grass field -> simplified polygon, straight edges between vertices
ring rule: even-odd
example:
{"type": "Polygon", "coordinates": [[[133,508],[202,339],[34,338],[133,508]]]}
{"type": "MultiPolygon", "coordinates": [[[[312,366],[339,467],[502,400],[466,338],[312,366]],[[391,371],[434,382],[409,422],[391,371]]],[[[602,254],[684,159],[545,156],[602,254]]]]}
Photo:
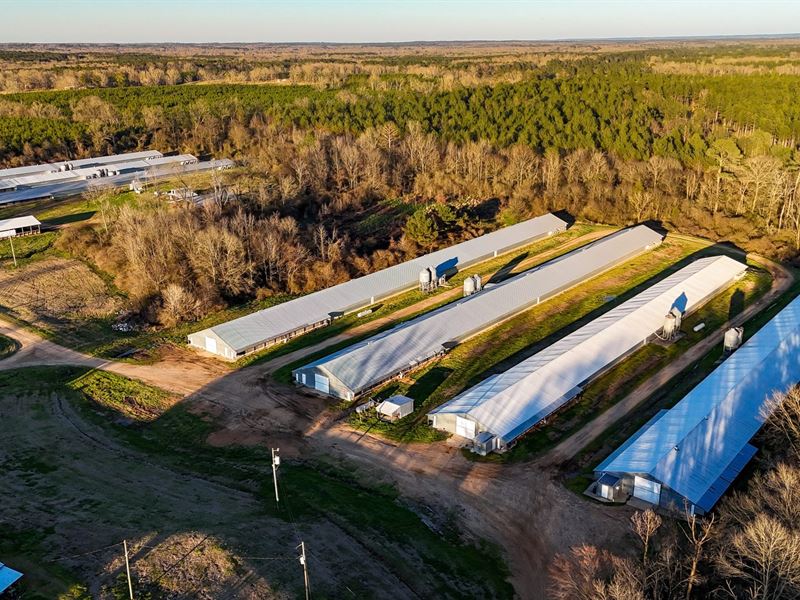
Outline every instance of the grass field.
{"type": "MultiPolygon", "coordinates": [[[[408,442],[442,439],[426,425],[426,412],[494,373],[501,372],[516,364],[685,265],[688,260],[727,250],[706,243],[669,237],[660,247],[489,330],[463,343],[441,359],[430,364],[405,380],[395,380],[376,392],[375,397],[382,398],[395,393],[404,393],[415,399],[417,408],[412,415],[392,424],[376,422],[372,416],[351,415],[350,423],[359,428],[382,434],[392,439],[408,442]]],[[[687,327],[696,319],[706,320],[705,332],[688,336],[667,350],[659,346],[647,346],[604,376],[550,425],[525,436],[510,453],[489,456],[488,460],[516,460],[527,457],[550,446],[601,410],[619,399],[649,372],[667,363],[726,319],[732,295],[739,287],[728,290],[687,321],[687,327]]],[[[770,276],[763,271],[749,274],[740,287],[745,299],[736,298],[741,306],[764,293],[769,286],[770,276]]]]}
{"type": "MultiPolygon", "coordinates": [[[[214,423],[186,411],[171,395],[113,374],[70,368],[34,368],[0,373],[0,406],[3,410],[4,470],[9,476],[0,499],[25,514],[4,536],[0,547],[8,564],[25,563],[28,597],[50,598],[89,597],[66,590],[78,590],[84,578],[115,588],[118,555],[101,554],[65,564],[81,567],[66,569],[57,557],[74,554],[91,542],[102,547],[124,534],[135,544],[156,532],[158,548],[175,534],[193,531],[211,535],[241,566],[242,557],[294,552],[290,532],[299,527],[313,542],[317,597],[347,597],[347,588],[358,597],[375,597],[375,582],[359,576],[382,571],[424,597],[511,597],[514,592],[506,580],[508,573],[496,549],[464,541],[446,517],[434,528],[422,521],[419,511],[391,487],[367,481],[346,465],[325,461],[285,461],[280,470],[282,504],[274,504],[268,452],[259,448],[213,448],[204,442],[214,423]],[[337,563],[349,556],[362,556],[357,573],[337,563]],[[69,403],[78,416],[71,416],[57,398],[69,403]],[[66,513],[57,508],[65,503],[75,505],[66,513]]],[[[297,593],[297,571],[280,562],[251,563],[249,567],[292,597],[297,593]]],[[[135,557],[133,567],[137,577],[143,577],[135,557]]],[[[137,581],[147,590],[148,581],[137,581]]]]}

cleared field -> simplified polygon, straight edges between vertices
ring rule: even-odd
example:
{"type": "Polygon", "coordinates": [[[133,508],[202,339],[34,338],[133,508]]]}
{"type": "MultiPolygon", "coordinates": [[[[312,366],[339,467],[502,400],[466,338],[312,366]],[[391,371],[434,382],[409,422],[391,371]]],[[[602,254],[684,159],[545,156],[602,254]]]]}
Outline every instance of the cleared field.
{"type": "MultiPolygon", "coordinates": [[[[350,423],[355,427],[379,433],[400,441],[428,441],[441,439],[443,434],[432,430],[425,424],[428,410],[496,372],[500,372],[528,357],[594,318],[623,302],[651,284],[675,271],[691,259],[728,251],[702,242],[668,237],[662,246],[516,317],[460,345],[449,354],[405,380],[392,382],[376,394],[379,399],[395,393],[404,393],[417,400],[417,410],[410,416],[394,424],[376,423],[374,417],[350,416],[350,423]]],[[[714,302],[707,304],[694,318],[706,319],[707,331],[686,338],[668,350],[659,346],[648,346],[633,355],[591,386],[579,400],[554,417],[551,425],[546,425],[525,436],[509,454],[491,456],[487,460],[500,461],[524,458],[547,447],[592,417],[596,411],[620,398],[620,393],[650,371],[665,363],[724,321],[723,315],[727,316],[731,299],[727,294],[736,294],[737,302],[743,305],[761,295],[769,286],[770,276],[762,270],[761,275],[749,275],[737,293],[738,287],[731,288],[714,302]]]]}
{"type": "Polygon", "coordinates": [[[5,561],[25,571],[25,598],[115,598],[125,593],[120,540],[129,540],[137,597],[257,598],[293,598],[302,595],[302,576],[294,548],[301,538],[308,544],[310,580],[316,597],[414,598],[419,597],[512,597],[506,570],[494,550],[463,541],[448,519],[427,516],[424,524],[414,504],[399,498],[394,488],[361,481],[357,473],[338,464],[287,462],[281,466],[282,507],[275,508],[267,453],[258,448],[213,448],[202,442],[214,427],[208,420],[189,414],[167,393],[115,375],[72,368],[36,368],[0,373],[0,434],[4,442],[0,451],[0,464],[5,475],[0,500],[5,507],[0,546],[5,561]]]}
{"type": "Polygon", "coordinates": [[[105,330],[110,331],[110,320],[122,306],[120,299],[110,294],[107,282],[80,261],[53,257],[34,261],[15,270],[0,269],[0,306],[5,314],[74,346],[80,346],[87,340],[105,330]]]}

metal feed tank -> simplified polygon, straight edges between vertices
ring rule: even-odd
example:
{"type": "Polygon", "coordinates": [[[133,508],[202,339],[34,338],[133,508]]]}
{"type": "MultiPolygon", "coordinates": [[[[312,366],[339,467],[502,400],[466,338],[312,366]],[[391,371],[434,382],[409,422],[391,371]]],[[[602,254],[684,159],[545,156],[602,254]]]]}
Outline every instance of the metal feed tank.
{"type": "Polygon", "coordinates": [[[681,326],[682,320],[682,314],[680,310],[674,307],[673,307],[665,317],[664,323],[662,329],[662,338],[666,340],[673,340],[677,336],[681,326]]]}
{"type": "Polygon", "coordinates": [[[475,282],[471,275],[464,280],[463,285],[463,294],[465,297],[474,294],[476,291],[475,286],[475,282]]]}
{"type": "Polygon", "coordinates": [[[735,327],[727,330],[724,335],[724,352],[729,353],[737,349],[741,344],[743,340],[743,327],[735,327]]]}

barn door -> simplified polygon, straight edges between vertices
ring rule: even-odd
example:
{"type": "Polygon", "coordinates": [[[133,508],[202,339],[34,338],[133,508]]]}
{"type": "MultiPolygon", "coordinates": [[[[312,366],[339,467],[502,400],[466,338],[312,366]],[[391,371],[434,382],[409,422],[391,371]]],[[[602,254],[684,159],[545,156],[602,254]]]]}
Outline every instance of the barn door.
{"type": "Polygon", "coordinates": [[[473,421],[463,418],[459,416],[456,416],[456,435],[470,439],[473,439],[475,436],[475,424],[473,421]]]}
{"type": "Polygon", "coordinates": [[[641,499],[655,505],[659,505],[661,486],[659,483],[643,478],[635,476],[634,481],[634,497],[641,499]]]}
{"type": "Polygon", "coordinates": [[[205,338],[206,346],[206,350],[209,352],[216,354],[217,352],[217,348],[216,339],[211,337],[207,337],[205,338]]]}
{"type": "Polygon", "coordinates": [[[314,385],[315,389],[324,393],[329,393],[329,379],[326,377],[315,373],[314,378],[315,378],[314,385]]]}

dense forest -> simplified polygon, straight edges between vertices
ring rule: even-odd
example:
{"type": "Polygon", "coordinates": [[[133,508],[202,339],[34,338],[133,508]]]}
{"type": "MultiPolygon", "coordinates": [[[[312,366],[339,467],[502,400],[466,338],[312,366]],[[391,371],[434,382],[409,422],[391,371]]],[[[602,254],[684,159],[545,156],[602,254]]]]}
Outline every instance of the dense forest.
{"type": "MultiPolygon", "coordinates": [[[[548,210],[568,210],[574,217],[620,225],[649,220],[779,258],[793,258],[800,252],[800,105],[786,101],[800,92],[798,47],[782,43],[774,46],[740,45],[612,48],[599,52],[573,48],[516,54],[505,48],[440,48],[411,55],[402,48],[333,54],[325,61],[311,51],[301,58],[261,51],[248,58],[229,50],[174,57],[161,53],[69,53],[64,59],[85,67],[105,60],[117,68],[156,70],[175,59],[214,67],[216,79],[235,81],[242,70],[271,59],[296,76],[280,84],[148,82],[85,82],[77,89],[15,93],[0,96],[0,161],[7,165],[144,148],[230,156],[242,166],[235,175],[214,182],[218,201],[201,209],[128,205],[107,221],[111,227],[77,229],[62,237],[61,246],[77,254],[88,254],[114,274],[147,312],[161,311],[163,322],[195,318],[226,304],[277,293],[303,293],[385,266],[427,249],[548,210]],[[162,309],[168,305],[187,307],[181,311],[162,309]]],[[[55,58],[41,50],[5,50],[3,60],[46,74],[55,58]]]]}

